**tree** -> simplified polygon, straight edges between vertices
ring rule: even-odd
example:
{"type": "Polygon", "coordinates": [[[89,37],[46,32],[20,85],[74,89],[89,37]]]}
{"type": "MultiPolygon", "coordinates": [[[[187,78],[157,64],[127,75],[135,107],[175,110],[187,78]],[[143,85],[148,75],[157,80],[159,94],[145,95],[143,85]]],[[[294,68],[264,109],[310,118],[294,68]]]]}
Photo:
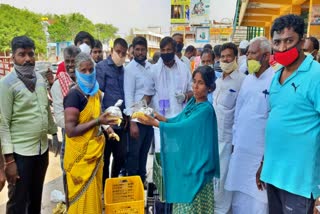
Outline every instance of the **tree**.
{"type": "Polygon", "coordinates": [[[106,24],[98,23],[99,24],[95,24],[95,31],[94,36],[97,40],[98,39],[103,42],[107,42],[110,38],[114,38],[116,33],[118,30],[119,29],[110,24],[106,24]]]}
{"type": "Polygon", "coordinates": [[[29,37],[34,40],[36,47],[36,53],[44,53],[46,50],[46,38],[41,21],[41,15],[34,13],[24,9],[18,9],[9,5],[4,4],[0,4],[0,50],[5,52],[10,50],[11,46],[11,41],[14,37],[19,36],[25,35],[29,37]]]}

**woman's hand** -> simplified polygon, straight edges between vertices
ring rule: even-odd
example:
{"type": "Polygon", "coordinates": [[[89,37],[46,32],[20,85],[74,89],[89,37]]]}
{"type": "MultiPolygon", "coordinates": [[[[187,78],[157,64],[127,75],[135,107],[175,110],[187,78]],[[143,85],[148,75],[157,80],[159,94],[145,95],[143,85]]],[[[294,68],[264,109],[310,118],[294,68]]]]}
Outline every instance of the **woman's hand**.
{"type": "Polygon", "coordinates": [[[166,122],[167,120],[165,117],[156,112],[154,112],[154,118],[155,118],[159,121],[166,122]]]}
{"type": "Polygon", "coordinates": [[[159,121],[158,121],[154,118],[148,115],[144,114],[143,116],[138,118],[138,119],[142,124],[152,126],[159,127],[159,121]]]}
{"type": "Polygon", "coordinates": [[[107,112],[103,113],[102,115],[100,115],[98,119],[100,124],[107,125],[118,125],[118,121],[119,119],[112,117],[111,116],[109,112],[107,112]]]}

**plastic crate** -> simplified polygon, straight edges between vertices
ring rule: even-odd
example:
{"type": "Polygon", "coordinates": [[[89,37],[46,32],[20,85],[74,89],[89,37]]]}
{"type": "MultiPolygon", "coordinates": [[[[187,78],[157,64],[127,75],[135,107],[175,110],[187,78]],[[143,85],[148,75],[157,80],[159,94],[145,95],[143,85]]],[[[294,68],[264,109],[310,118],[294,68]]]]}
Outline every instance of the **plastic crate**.
{"type": "Polygon", "coordinates": [[[105,209],[106,213],[115,214],[144,214],[144,188],[141,180],[139,176],[129,176],[127,177],[111,178],[106,180],[104,195],[105,209]]]}

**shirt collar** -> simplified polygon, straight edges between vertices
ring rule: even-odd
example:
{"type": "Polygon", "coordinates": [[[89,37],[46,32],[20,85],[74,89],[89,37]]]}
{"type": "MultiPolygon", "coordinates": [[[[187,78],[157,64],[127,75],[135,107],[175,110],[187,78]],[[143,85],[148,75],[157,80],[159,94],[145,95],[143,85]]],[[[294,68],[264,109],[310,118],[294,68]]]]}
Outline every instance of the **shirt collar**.
{"type": "Polygon", "coordinates": [[[306,56],[304,60],[298,68],[297,71],[300,72],[306,72],[310,70],[309,67],[310,69],[311,63],[312,63],[314,58],[312,58],[314,57],[310,54],[306,56]]]}
{"type": "Polygon", "coordinates": [[[239,71],[237,70],[235,70],[229,75],[231,79],[236,79],[238,77],[239,73],[239,71]]]}

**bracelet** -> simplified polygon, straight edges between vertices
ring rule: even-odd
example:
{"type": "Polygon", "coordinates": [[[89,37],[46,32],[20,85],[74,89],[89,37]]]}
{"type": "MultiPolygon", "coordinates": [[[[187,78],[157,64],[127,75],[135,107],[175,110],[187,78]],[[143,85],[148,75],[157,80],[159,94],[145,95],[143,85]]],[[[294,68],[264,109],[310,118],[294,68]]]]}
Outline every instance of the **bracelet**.
{"type": "Polygon", "coordinates": [[[100,125],[100,121],[98,117],[96,120],[96,126],[99,126],[100,125]]]}
{"type": "Polygon", "coordinates": [[[5,162],[5,166],[11,165],[10,164],[15,162],[14,158],[13,160],[9,161],[10,162],[5,162]]]}

